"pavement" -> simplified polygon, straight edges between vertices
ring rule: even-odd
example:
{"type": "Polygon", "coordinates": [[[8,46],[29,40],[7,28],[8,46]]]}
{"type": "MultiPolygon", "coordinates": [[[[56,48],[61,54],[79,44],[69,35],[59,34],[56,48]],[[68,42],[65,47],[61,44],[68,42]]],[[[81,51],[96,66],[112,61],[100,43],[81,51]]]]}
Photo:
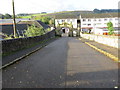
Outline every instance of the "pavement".
{"type": "Polygon", "coordinates": [[[89,45],[90,46],[94,48],[98,51],[109,57],[109,58],[113,59],[113,60],[118,62],[118,59],[119,59],[119,50],[116,48],[93,41],[91,41],[92,40],[84,39],[84,38],[80,38],[81,41],[89,45]],[[97,49],[96,48],[97,48],[97,49]],[[99,49],[99,50],[98,50],[99,49]],[[115,58],[115,59],[114,59],[115,58]]]}
{"type": "Polygon", "coordinates": [[[10,66],[3,69],[2,74],[3,88],[109,88],[116,88],[119,86],[118,81],[118,74],[119,76],[118,69],[118,63],[115,62],[108,57],[97,51],[92,48],[85,43],[81,40],[77,40],[79,39],[74,37],[70,37],[63,36],[63,37],[58,39],[53,42],[52,42],[45,47],[41,49],[27,57],[17,62],[10,66]]]}
{"type": "Polygon", "coordinates": [[[118,57],[118,49],[113,47],[108,46],[100,43],[98,43],[94,41],[89,40],[82,38],[80,39],[84,42],[88,42],[93,45],[100,49],[112,54],[113,55],[117,57],[118,57]]]}

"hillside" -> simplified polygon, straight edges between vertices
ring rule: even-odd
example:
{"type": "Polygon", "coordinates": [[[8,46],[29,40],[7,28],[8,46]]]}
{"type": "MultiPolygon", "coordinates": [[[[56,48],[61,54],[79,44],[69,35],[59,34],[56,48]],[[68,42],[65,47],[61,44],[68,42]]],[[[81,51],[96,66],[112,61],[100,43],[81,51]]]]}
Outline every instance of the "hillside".
{"type": "Polygon", "coordinates": [[[71,17],[69,18],[74,18],[78,17],[81,13],[87,14],[94,13],[91,11],[63,11],[61,12],[50,13],[43,15],[38,15],[38,17],[41,16],[48,16],[52,18],[66,18],[71,17]]]}

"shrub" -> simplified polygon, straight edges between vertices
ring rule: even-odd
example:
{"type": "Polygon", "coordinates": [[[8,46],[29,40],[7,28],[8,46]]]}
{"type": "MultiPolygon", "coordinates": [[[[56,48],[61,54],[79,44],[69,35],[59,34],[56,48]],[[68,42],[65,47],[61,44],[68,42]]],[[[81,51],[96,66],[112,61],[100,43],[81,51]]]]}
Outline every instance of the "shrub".
{"type": "Polygon", "coordinates": [[[114,34],[113,22],[112,24],[112,22],[108,22],[107,24],[108,28],[108,32],[109,30],[108,34],[110,35],[114,34]]]}
{"type": "Polygon", "coordinates": [[[33,25],[31,27],[30,25],[26,31],[25,30],[25,35],[28,37],[39,36],[45,34],[45,32],[43,28],[44,27],[39,27],[39,28],[33,25]]]}

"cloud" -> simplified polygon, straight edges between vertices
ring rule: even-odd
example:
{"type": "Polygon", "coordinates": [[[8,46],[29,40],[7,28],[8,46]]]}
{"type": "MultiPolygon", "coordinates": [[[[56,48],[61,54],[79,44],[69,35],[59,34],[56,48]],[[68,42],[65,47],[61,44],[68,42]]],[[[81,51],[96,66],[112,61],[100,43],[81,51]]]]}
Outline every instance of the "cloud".
{"type": "MultiPolygon", "coordinates": [[[[120,0],[14,0],[15,2],[15,9],[16,13],[39,13],[44,11],[49,12],[59,11],[68,10],[93,10],[94,8],[103,9],[101,8],[105,9],[114,8],[112,9],[116,8],[117,10],[118,6],[118,1],[120,0]]],[[[1,0],[0,3],[1,3],[0,8],[0,13],[8,13],[12,14],[12,0],[1,0]]]]}

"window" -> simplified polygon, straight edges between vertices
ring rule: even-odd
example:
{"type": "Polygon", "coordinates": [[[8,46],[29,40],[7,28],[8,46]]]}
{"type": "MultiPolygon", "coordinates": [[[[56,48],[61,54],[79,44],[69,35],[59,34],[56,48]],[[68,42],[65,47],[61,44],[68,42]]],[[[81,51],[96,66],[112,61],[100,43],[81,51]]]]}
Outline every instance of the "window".
{"type": "Polygon", "coordinates": [[[62,22],[65,22],[65,20],[62,20],[62,22]]]}
{"type": "Polygon", "coordinates": [[[101,21],[101,19],[98,20],[101,21]]]}
{"type": "Polygon", "coordinates": [[[96,25],[101,25],[101,23],[97,23],[96,25]]]}
{"type": "Polygon", "coordinates": [[[86,19],[83,19],[83,21],[86,21],[86,19]]]}
{"type": "Polygon", "coordinates": [[[91,24],[88,24],[88,26],[91,26],[91,24]]]}
{"type": "Polygon", "coordinates": [[[88,19],[88,21],[91,21],[91,19],[88,19]]]}
{"type": "Polygon", "coordinates": [[[104,19],[104,21],[107,21],[107,19],[104,19]]]}
{"type": "Polygon", "coordinates": [[[109,21],[112,21],[114,19],[110,18],[109,21]]]}

